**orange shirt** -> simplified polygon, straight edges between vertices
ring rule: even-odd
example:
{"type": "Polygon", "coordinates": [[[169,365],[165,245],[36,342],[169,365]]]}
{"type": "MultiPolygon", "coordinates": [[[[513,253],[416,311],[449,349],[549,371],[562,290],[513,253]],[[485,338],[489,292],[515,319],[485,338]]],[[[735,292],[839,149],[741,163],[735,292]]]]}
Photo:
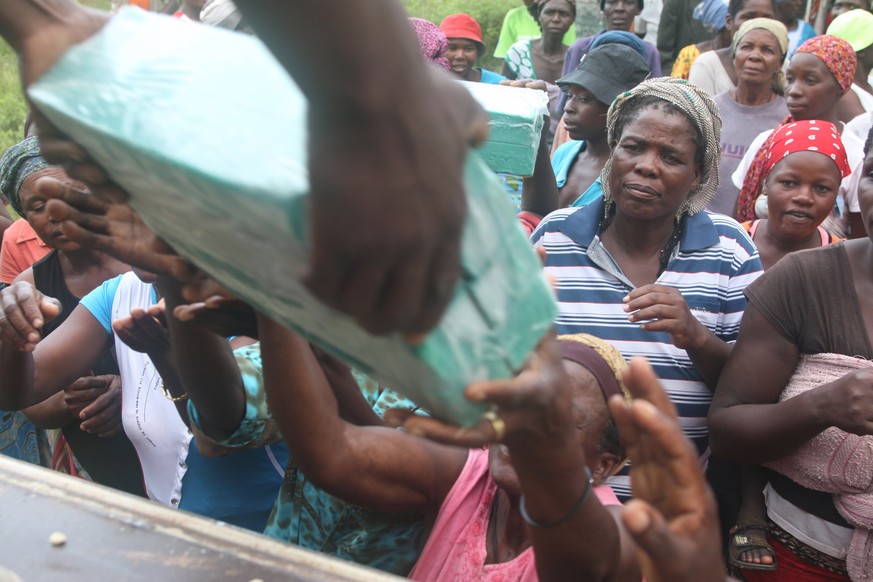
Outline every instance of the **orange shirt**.
{"type": "Polygon", "coordinates": [[[18,219],[4,232],[0,249],[0,281],[9,284],[22,272],[49,253],[51,249],[40,239],[27,221],[23,219],[18,219]]]}

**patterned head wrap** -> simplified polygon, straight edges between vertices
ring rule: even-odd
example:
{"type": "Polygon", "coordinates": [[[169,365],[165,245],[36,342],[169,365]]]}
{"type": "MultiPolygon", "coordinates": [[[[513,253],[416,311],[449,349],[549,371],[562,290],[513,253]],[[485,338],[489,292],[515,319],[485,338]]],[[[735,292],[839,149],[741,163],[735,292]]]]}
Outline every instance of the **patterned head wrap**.
{"type": "MultiPolygon", "coordinates": [[[[720,131],[722,123],[718,108],[710,95],[695,85],[681,79],[670,77],[662,77],[645,80],[633,89],[618,96],[610,107],[607,114],[608,142],[610,147],[614,148],[620,136],[615,134],[617,120],[622,109],[637,98],[648,96],[653,96],[668,102],[686,115],[703,138],[703,143],[698,146],[703,148],[703,160],[700,179],[688,195],[684,204],[680,209],[681,214],[694,214],[704,209],[714,197],[719,183],[718,166],[721,153],[720,140],[720,131]]],[[[606,208],[610,208],[613,198],[609,188],[609,180],[612,164],[611,156],[602,170],[601,178],[606,208]]]]}
{"type": "Polygon", "coordinates": [[[808,53],[818,58],[824,63],[838,83],[844,93],[851,87],[855,75],[857,60],[855,52],[848,42],[840,38],[830,35],[820,35],[809,39],[803,43],[796,49],[795,54],[808,53]]]}
{"type": "Polygon", "coordinates": [[[706,30],[711,33],[718,33],[726,27],[726,17],[728,13],[728,6],[729,2],[724,0],[702,0],[693,10],[692,17],[696,20],[700,21],[706,30]]]}
{"type": "MultiPolygon", "coordinates": [[[[850,88],[853,81],[857,62],[856,55],[850,44],[844,40],[828,35],[820,35],[807,40],[798,47],[794,54],[809,53],[821,60],[829,70],[844,93],[850,88]]],[[[746,174],[737,200],[737,220],[743,222],[756,219],[755,202],[762,190],[765,177],[763,173],[764,159],[775,133],[774,130],[756,154],[746,174]]],[[[794,121],[792,117],[788,115],[776,129],[787,123],[794,121]]]]}
{"type": "Polygon", "coordinates": [[[828,157],[835,163],[841,174],[841,178],[847,177],[851,172],[844,146],[836,126],[829,122],[818,120],[804,120],[786,124],[782,126],[773,133],[773,138],[764,156],[763,170],[762,175],[766,178],[774,166],[785,157],[793,153],[805,151],[817,152],[828,157]]]}
{"type": "Polygon", "coordinates": [[[417,37],[421,53],[426,60],[434,63],[445,70],[450,71],[451,67],[449,61],[443,55],[448,48],[448,44],[447,37],[437,25],[427,20],[411,17],[410,16],[409,21],[417,37]]]}
{"type": "Polygon", "coordinates": [[[26,178],[35,173],[52,166],[40,155],[39,143],[37,137],[33,136],[27,138],[21,142],[8,148],[0,159],[0,193],[9,201],[13,208],[19,215],[23,215],[23,210],[20,202],[19,191],[26,178]]]}

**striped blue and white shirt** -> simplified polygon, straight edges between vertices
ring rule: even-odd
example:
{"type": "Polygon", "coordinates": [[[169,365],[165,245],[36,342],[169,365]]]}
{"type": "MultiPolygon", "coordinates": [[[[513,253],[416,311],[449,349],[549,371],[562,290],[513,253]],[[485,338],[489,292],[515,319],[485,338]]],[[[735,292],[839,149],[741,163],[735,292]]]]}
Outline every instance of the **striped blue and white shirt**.
{"type": "MultiPolygon", "coordinates": [[[[648,359],[677,409],[683,431],[694,442],[703,464],[709,456],[706,418],[713,395],[685,350],[674,347],[668,333],[641,330],[638,323],[629,322],[622,299],[634,288],[600,242],[598,229],[603,210],[603,198],[586,207],[561,209],[547,216],[530,237],[534,245],[546,249],[546,272],[555,278],[559,309],[556,327],[560,334],[588,333],[609,341],[628,359],[640,355],[648,359]]],[[[732,344],[736,339],[746,302],[743,290],[763,272],[756,248],[742,227],[730,217],[703,211],[685,219],[678,245],[656,283],[678,288],[694,316],[721,340],[732,344]]],[[[630,497],[630,481],[626,471],[607,482],[623,500],[630,497]]]]}

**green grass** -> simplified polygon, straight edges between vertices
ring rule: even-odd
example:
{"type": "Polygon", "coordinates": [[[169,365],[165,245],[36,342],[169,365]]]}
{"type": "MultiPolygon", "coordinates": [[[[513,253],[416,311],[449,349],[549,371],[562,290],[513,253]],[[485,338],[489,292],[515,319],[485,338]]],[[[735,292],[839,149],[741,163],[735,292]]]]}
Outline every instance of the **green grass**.
{"type": "MultiPolygon", "coordinates": [[[[21,90],[16,54],[4,41],[0,38],[0,152],[23,139],[23,126],[27,111],[27,109],[21,90]]],[[[110,0],[84,0],[80,3],[99,9],[108,10],[110,5],[110,0]]]]}
{"type": "Polygon", "coordinates": [[[3,41],[0,45],[0,151],[1,151],[23,139],[23,124],[27,110],[22,94],[18,72],[17,60],[14,51],[3,41]]]}

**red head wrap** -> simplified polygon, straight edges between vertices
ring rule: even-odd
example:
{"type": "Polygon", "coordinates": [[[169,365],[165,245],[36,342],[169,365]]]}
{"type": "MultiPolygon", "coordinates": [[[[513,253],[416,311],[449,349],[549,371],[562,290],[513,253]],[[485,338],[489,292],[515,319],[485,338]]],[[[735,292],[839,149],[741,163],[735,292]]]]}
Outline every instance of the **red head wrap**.
{"type": "Polygon", "coordinates": [[[832,123],[819,120],[805,120],[789,123],[782,126],[774,132],[764,157],[762,176],[766,178],[774,166],[785,157],[793,153],[804,151],[810,151],[819,153],[828,157],[835,163],[843,179],[851,173],[846,153],[837,128],[832,123]]]}

